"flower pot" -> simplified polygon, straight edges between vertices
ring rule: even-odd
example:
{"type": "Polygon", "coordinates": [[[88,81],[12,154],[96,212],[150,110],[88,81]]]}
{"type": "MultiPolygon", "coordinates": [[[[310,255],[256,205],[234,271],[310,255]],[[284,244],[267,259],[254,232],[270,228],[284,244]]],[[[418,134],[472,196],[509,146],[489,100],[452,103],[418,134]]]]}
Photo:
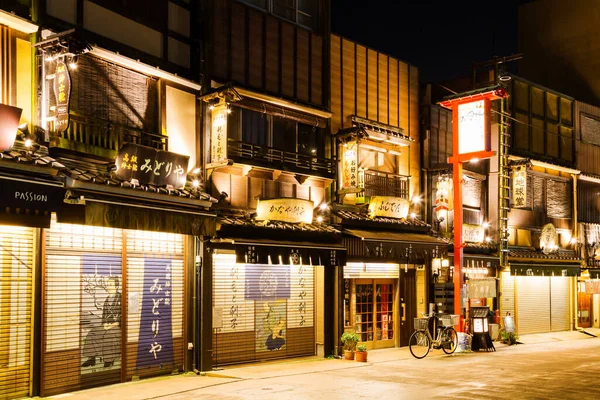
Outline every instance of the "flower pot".
{"type": "Polygon", "coordinates": [[[362,351],[357,351],[356,354],[356,361],[363,362],[367,362],[367,357],[368,353],[367,351],[361,352],[362,351]]]}
{"type": "Polygon", "coordinates": [[[355,356],[355,352],[354,351],[344,350],[344,356],[345,360],[354,360],[355,356]]]}

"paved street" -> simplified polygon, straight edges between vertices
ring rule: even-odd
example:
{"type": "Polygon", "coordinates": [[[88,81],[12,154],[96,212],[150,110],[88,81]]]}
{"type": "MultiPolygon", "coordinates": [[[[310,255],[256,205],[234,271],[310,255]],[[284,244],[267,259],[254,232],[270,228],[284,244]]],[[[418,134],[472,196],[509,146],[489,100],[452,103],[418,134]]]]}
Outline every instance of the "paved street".
{"type": "Polygon", "coordinates": [[[327,360],[312,358],[293,361],[227,368],[204,376],[187,375],[137,382],[90,390],[56,397],[81,399],[104,398],[179,400],[188,399],[349,399],[375,398],[382,399],[435,399],[439,398],[468,399],[600,399],[600,386],[594,383],[595,377],[600,376],[600,339],[577,332],[564,332],[559,334],[531,335],[522,338],[523,344],[512,346],[497,344],[497,352],[463,353],[448,357],[437,351],[422,360],[413,359],[406,348],[371,351],[367,364],[342,360],[327,360]]]}

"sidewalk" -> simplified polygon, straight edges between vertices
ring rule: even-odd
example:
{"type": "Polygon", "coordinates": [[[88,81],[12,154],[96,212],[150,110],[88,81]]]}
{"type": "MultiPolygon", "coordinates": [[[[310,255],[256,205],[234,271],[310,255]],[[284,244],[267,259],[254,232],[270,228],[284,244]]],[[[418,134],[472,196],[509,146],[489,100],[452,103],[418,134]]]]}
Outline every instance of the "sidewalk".
{"type": "MultiPolygon", "coordinates": [[[[154,378],[133,382],[123,383],[48,397],[46,399],[71,399],[86,400],[109,399],[137,400],[154,399],[173,394],[183,393],[196,389],[222,385],[232,382],[243,380],[255,380],[278,377],[356,368],[364,368],[374,364],[405,360],[414,360],[408,347],[370,350],[367,363],[362,363],[340,359],[327,359],[317,356],[285,360],[281,360],[227,367],[198,375],[192,373],[154,378]]],[[[577,331],[556,332],[539,334],[522,335],[518,341],[524,345],[515,346],[521,351],[530,347],[534,352],[536,345],[552,342],[591,339],[598,339],[590,334],[600,337],[600,329],[586,328],[587,334],[577,331]]],[[[493,342],[497,351],[507,352],[515,348],[498,342],[493,342]]],[[[466,353],[456,353],[456,356],[484,356],[492,353],[482,352],[470,352],[466,353]]],[[[439,350],[433,350],[428,357],[437,357],[444,354],[439,350]]]]}

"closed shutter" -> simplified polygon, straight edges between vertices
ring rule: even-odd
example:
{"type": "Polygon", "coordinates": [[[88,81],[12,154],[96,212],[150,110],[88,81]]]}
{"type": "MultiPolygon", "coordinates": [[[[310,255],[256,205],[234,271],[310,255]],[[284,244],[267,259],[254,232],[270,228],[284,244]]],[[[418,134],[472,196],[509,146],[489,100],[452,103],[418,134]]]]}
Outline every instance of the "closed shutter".
{"type": "Polygon", "coordinates": [[[234,254],[216,254],[213,258],[213,329],[213,363],[217,365],[289,357],[315,355],[315,268],[309,265],[289,264],[237,264],[234,254]]]}
{"type": "Polygon", "coordinates": [[[0,399],[8,399],[29,396],[32,299],[32,272],[34,268],[33,261],[34,229],[22,227],[8,226],[0,226],[0,399]]]}
{"type": "Polygon", "coordinates": [[[501,312],[503,317],[510,313],[510,315],[515,316],[515,277],[511,276],[510,272],[504,271],[501,274],[502,283],[501,292],[501,312]]]}
{"type": "Polygon", "coordinates": [[[563,331],[570,330],[569,315],[570,317],[570,286],[573,278],[567,277],[550,277],[551,295],[551,331],[563,331]]]}
{"type": "Polygon", "coordinates": [[[51,228],[46,231],[46,245],[43,306],[42,381],[42,396],[89,387],[120,382],[121,350],[121,330],[119,326],[121,319],[122,231],[117,229],[57,223],[52,221],[51,228]]]}
{"type": "Polygon", "coordinates": [[[517,325],[519,334],[525,334],[550,332],[550,277],[531,276],[521,277],[523,276],[516,277],[517,299],[517,325]]]}
{"type": "Polygon", "coordinates": [[[127,243],[127,364],[126,375],[128,380],[135,376],[141,377],[169,373],[175,370],[183,370],[184,342],[184,235],[144,231],[126,231],[127,243]]]}

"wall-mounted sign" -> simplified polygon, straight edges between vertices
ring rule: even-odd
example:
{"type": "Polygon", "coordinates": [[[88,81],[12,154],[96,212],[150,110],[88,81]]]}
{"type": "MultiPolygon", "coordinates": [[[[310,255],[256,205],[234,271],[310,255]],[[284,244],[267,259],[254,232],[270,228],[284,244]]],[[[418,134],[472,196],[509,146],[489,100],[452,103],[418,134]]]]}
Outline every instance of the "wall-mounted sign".
{"type": "Polygon", "coordinates": [[[69,71],[63,60],[59,60],[56,65],[53,88],[54,90],[56,105],[54,117],[55,117],[55,124],[54,122],[55,131],[59,132],[63,132],[69,127],[69,108],[71,92],[71,79],[69,71]]]}
{"type": "Polygon", "coordinates": [[[0,179],[0,206],[6,207],[35,210],[50,211],[58,211],[64,199],[65,191],[62,187],[49,185],[37,184],[5,179],[0,179]]]}
{"type": "Polygon", "coordinates": [[[542,231],[540,238],[540,246],[543,253],[547,254],[552,253],[558,250],[558,238],[556,230],[553,224],[550,223],[543,226],[542,231]]]}
{"type": "Polygon", "coordinates": [[[467,224],[463,224],[463,241],[471,243],[481,243],[484,241],[485,231],[483,227],[478,225],[467,224]]]}
{"type": "Polygon", "coordinates": [[[406,218],[408,214],[410,205],[408,199],[388,196],[372,196],[369,205],[369,213],[370,217],[381,217],[400,218],[406,218]]]}
{"type": "Polygon", "coordinates": [[[215,164],[227,162],[227,110],[226,106],[216,106],[211,112],[211,152],[210,156],[211,164],[215,164]]]}
{"type": "Polygon", "coordinates": [[[289,198],[279,198],[281,199],[261,200],[258,201],[257,210],[257,220],[267,220],[280,221],[294,223],[304,222],[305,223],[312,223],[313,219],[313,215],[314,203],[309,200],[289,198]]]}
{"type": "Polygon", "coordinates": [[[181,188],[185,186],[189,157],[182,155],[135,144],[125,143],[121,148],[116,159],[116,175],[122,179],[129,181],[136,178],[140,184],[153,184],[157,186],[163,186],[170,185],[176,188],[181,188]]]}
{"type": "MultiPolygon", "coordinates": [[[[341,186],[342,190],[347,189],[351,189],[359,187],[358,154],[358,145],[355,141],[353,142],[345,143],[342,147],[342,173],[341,175],[342,179],[341,186]]],[[[363,187],[364,185],[364,174],[363,176],[363,187]]]]}
{"type": "Polygon", "coordinates": [[[452,179],[445,179],[437,182],[436,198],[435,203],[435,212],[447,211],[451,210],[453,205],[452,192],[452,179]]]}
{"type": "Polygon", "coordinates": [[[527,173],[525,167],[520,167],[513,171],[512,182],[512,203],[514,208],[523,208],[527,206],[527,173]]]}
{"type": "Polygon", "coordinates": [[[486,150],[486,100],[480,100],[458,105],[458,125],[460,134],[459,137],[459,154],[463,154],[477,152],[486,150]]]}
{"type": "Polygon", "coordinates": [[[22,109],[4,104],[0,104],[0,151],[3,151],[11,149],[15,140],[20,119],[22,113],[22,109]]]}

